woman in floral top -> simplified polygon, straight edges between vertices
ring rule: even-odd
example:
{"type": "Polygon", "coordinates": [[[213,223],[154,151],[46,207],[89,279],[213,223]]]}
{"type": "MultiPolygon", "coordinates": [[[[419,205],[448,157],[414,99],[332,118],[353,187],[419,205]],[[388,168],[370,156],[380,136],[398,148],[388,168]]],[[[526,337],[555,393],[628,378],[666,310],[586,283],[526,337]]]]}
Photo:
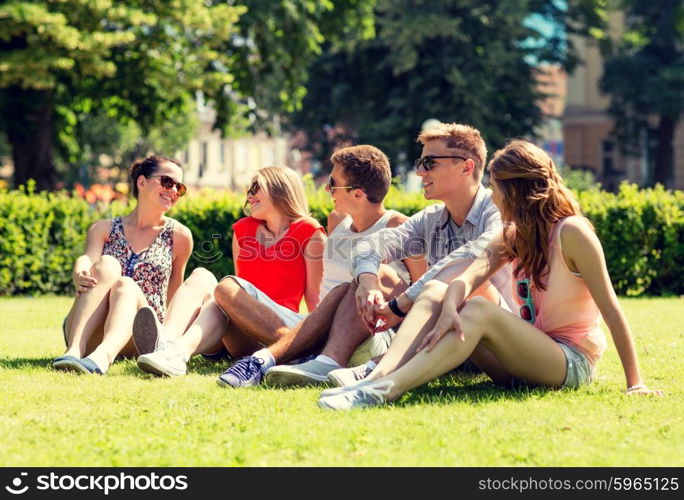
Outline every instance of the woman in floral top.
{"type": "Polygon", "coordinates": [[[163,321],[167,303],[182,284],[186,265],[192,250],[192,235],[186,227],[165,215],[185,192],[186,188],[182,183],[183,173],[180,165],[174,160],[160,156],[150,156],[134,164],[130,170],[132,191],[137,200],[137,206],[130,214],[110,220],[98,220],[88,230],[85,253],[75,261],[73,278],[76,289],[76,299],[64,323],[64,334],[67,347],[66,352],[51,363],[55,369],[91,374],[104,374],[118,355],[133,356],[138,352],[131,338],[133,319],[137,310],[150,306],[159,319],[163,321]]]}

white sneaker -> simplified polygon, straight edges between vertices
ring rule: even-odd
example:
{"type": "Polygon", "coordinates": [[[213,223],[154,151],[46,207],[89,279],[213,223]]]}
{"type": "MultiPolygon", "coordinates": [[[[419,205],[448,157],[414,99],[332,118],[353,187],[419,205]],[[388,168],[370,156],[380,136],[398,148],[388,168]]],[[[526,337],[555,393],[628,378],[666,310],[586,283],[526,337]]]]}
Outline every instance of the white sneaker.
{"type": "Polygon", "coordinates": [[[333,395],[322,397],[319,399],[318,406],[325,409],[342,410],[350,410],[356,408],[365,408],[387,404],[387,396],[395,383],[391,379],[379,382],[375,382],[363,383],[333,395]]]}
{"type": "Polygon", "coordinates": [[[168,341],[159,349],[152,353],[142,355],[137,358],[138,367],[144,371],[155,375],[172,377],[186,375],[188,358],[186,358],[175,343],[168,341]]]}
{"type": "Polygon", "coordinates": [[[328,374],[328,380],[334,387],[341,387],[354,385],[367,377],[373,370],[367,366],[367,363],[356,367],[335,369],[328,374]]]}
{"type": "Polygon", "coordinates": [[[145,306],[138,310],[134,318],[132,332],[133,341],[139,355],[144,355],[155,352],[157,349],[161,348],[163,343],[164,331],[163,327],[159,321],[155,312],[151,307],[145,306]]]}
{"type": "Polygon", "coordinates": [[[372,381],[368,380],[363,380],[351,385],[343,386],[339,387],[335,387],[327,389],[321,392],[319,398],[324,398],[342,393],[347,391],[351,391],[355,390],[360,386],[372,383],[372,381]]]}

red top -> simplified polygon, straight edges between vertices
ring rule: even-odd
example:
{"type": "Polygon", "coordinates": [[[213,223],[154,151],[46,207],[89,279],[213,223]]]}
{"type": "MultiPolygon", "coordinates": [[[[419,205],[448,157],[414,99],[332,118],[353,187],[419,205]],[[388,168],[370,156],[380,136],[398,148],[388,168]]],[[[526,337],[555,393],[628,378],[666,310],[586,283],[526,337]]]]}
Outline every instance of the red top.
{"type": "Polygon", "coordinates": [[[292,223],[283,237],[270,247],[265,247],[256,240],[257,228],[265,222],[251,217],[245,217],[236,222],[232,227],[239,247],[238,255],[234,257],[239,272],[238,276],[253,284],[277,303],[297,312],[306,288],[306,278],[305,249],[311,237],[318,231],[324,230],[314,219],[305,219],[292,223]]]}

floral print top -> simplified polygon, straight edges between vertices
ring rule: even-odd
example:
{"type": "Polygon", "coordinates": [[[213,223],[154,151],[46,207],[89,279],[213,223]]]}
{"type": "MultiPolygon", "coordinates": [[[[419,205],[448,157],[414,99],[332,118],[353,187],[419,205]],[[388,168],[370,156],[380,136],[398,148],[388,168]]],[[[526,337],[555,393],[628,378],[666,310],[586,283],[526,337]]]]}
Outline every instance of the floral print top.
{"type": "Polygon", "coordinates": [[[173,232],[175,223],[174,219],[169,218],[154,241],[148,248],[137,254],[132,249],[125,236],[123,224],[121,217],[115,217],[112,221],[111,232],[103,248],[103,255],[109,255],[117,259],[121,266],[123,275],[131,278],[138,284],[147,300],[148,304],[154,309],[160,322],[163,322],[166,308],[166,300],[173,259],[173,232]]]}

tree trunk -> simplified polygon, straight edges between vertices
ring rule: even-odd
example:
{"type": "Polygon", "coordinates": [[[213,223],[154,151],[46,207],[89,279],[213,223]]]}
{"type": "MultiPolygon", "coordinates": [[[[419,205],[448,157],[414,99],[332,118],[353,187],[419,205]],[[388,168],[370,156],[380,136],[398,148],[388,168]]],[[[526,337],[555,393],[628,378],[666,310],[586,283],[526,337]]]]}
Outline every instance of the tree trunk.
{"type": "Polygon", "coordinates": [[[36,180],[36,190],[50,190],[55,188],[58,178],[53,159],[53,134],[54,96],[52,90],[29,90],[16,87],[11,87],[5,90],[7,99],[4,111],[7,117],[6,124],[6,129],[8,140],[12,148],[12,155],[14,166],[13,186],[25,185],[30,178],[36,180]]]}
{"type": "Polygon", "coordinates": [[[659,183],[666,187],[671,188],[673,183],[673,163],[674,157],[673,144],[676,121],[666,115],[661,115],[657,131],[657,142],[655,156],[654,176],[653,179],[654,183],[659,183]]]}

